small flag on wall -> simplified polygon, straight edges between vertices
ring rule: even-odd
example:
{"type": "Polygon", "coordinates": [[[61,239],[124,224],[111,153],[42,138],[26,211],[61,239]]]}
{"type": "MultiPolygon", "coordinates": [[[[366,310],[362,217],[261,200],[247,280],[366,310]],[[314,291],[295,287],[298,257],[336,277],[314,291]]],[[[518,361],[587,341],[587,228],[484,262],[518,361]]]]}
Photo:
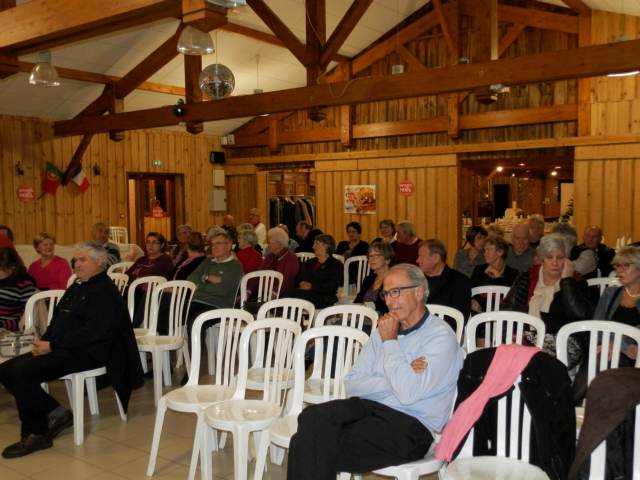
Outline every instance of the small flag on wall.
{"type": "Polygon", "coordinates": [[[72,173],[72,180],[77,186],[80,192],[84,193],[89,188],[90,184],[87,178],[84,173],[81,165],[77,165],[77,166],[72,173]]]}
{"type": "Polygon", "coordinates": [[[42,188],[44,193],[48,193],[54,195],[60,185],[63,175],[61,171],[53,164],[51,162],[47,162],[44,175],[43,180],[42,188]]]}

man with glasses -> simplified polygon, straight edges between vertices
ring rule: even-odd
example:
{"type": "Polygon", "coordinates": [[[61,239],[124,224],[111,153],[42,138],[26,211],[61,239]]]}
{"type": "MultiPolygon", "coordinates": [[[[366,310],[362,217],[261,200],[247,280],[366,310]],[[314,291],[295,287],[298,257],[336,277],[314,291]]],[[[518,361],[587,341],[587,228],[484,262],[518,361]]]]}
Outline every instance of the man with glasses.
{"type": "Polygon", "coordinates": [[[420,459],[426,454],[433,440],[433,433],[441,431],[450,414],[463,354],[451,329],[440,319],[426,311],[425,302],[428,295],[428,285],[423,273],[415,265],[401,264],[391,268],[385,277],[381,294],[390,312],[380,318],[378,327],[362,350],[353,368],[344,378],[348,398],[310,406],[298,416],[298,431],[291,439],[288,461],[287,479],[336,479],[336,472],[364,472],[420,459]]]}

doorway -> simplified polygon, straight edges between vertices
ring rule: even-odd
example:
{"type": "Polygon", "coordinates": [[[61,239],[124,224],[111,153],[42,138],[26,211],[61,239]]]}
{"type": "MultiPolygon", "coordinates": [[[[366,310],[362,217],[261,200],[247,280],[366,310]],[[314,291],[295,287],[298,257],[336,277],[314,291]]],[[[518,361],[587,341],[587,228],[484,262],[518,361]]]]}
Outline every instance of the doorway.
{"type": "Polygon", "coordinates": [[[494,209],[493,218],[500,218],[504,216],[506,210],[509,206],[509,199],[510,189],[508,184],[495,184],[493,187],[494,205],[494,209]]]}
{"type": "Polygon", "coordinates": [[[129,228],[132,243],[138,244],[144,250],[144,242],[146,235],[150,232],[157,232],[162,234],[168,241],[172,239],[177,225],[184,222],[184,198],[181,175],[171,175],[140,173],[128,173],[128,182],[129,228]]]}

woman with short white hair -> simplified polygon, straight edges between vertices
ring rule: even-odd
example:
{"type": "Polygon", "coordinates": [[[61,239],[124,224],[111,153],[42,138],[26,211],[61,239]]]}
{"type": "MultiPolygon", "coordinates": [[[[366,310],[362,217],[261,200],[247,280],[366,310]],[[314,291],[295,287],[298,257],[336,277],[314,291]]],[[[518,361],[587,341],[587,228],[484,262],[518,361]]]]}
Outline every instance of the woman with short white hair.
{"type": "Polygon", "coordinates": [[[267,254],[264,258],[259,270],[274,270],[280,272],[283,276],[283,284],[281,290],[281,296],[294,286],[294,282],[299,269],[299,264],[297,256],[289,248],[289,236],[283,229],[276,227],[269,230],[267,234],[268,241],[267,254]]]}
{"type": "Polygon", "coordinates": [[[262,256],[255,248],[258,242],[257,236],[253,230],[238,230],[238,245],[239,249],[236,255],[242,265],[244,274],[250,273],[259,269],[262,262],[262,256]]]}

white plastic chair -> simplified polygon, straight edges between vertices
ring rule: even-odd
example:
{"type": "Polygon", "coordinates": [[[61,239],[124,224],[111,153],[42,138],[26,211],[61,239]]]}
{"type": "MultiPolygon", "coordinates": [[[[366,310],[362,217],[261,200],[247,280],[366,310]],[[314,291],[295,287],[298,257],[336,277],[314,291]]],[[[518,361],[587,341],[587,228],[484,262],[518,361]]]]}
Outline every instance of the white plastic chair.
{"type": "Polygon", "coordinates": [[[363,345],[367,342],[368,336],[359,330],[342,326],[323,326],[317,328],[309,329],[299,336],[294,347],[294,389],[289,393],[292,397],[285,415],[275,420],[268,429],[262,432],[256,450],[256,463],[254,480],[258,480],[262,478],[265,468],[267,449],[270,444],[278,449],[278,453],[289,447],[290,440],[297,429],[297,416],[302,410],[305,385],[305,350],[310,341],[328,344],[328,360],[327,365],[335,364],[335,373],[332,379],[328,373],[324,376],[325,380],[320,387],[320,394],[323,399],[330,400],[344,398],[345,394],[343,379],[355,362],[363,345]]]}
{"type": "Polygon", "coordinates": [[[600,297],[604,293],[605,289],[610,286],[620,286],[619,279],[615,276],[611,277],[600,277],[587,279],[587,283],[589,287],[595,286],[599,286],[600,297]]]}
{"type": "Polygon", "coordinates": [[[128,237],[128,231],[126,227],[118,226],[109,226],[109,240],[115,243],[120,244],[129,244],[128,237]]]}
{"type": "Polygon", "coordinates": [[[172,385],[170,367],[170,351],[180,350],[188,369],[190,364],[188,349],[184,341],[184,336],[186,332],[186,318],[192,297],[196,287],[193,282],[176,280],[163,283],[154,289],[153,296],[151,302],[150,325],[147,335],[136,337],[138,348],[141,353],[151,353],[152,358],[154,381],[154,403],[157,405],[162,395],[162,378],[164,372],[164,383],[168,386],[172,385]],[[170,298],[168,316],[168,335],[157,335],[157,324],[160,305],[162,296],[167,290],[170,290],[170,298]]]}
{"type": "Polygon", "coordinates": [[[525,326],[532,327],[536,330],[536,346],[542,348],[546,330],[544,322],[540,319],[531,315],[520,312],[506,311],[497,311],[478,314],[472,317],[467,324],[466,331],[467,352],[470,353],[478,349],[476,342],[476,331],[478,326],[482,324],[486,326],[484,347],[493,347],[502,344],[509,344],[513,343],[522,344],[525,331],[525,326]]]}
{"type": "Polygon", "coordinates": [[[446,321],[445,317],[453,318],[456,324],[456,328],[455,332],[458,343],[461,345],[464,331],[464,315],[458,310],[454,308],[443,305],[435,304],[426,304],[426,308],[427,308],[429,312],[437,316],[443,320],[446,321]]]}
{"type": "Polygon", "coordinates": [[[510,287],[493,285],[486,285],[472,288],[471,295],[473,298],[477,295],[486,295],[486,303],[485,312],[499,311],[501,302],[510,290],[510,287]]]}
{"type": "Polygon", "coordinates": [[[251,292],[257,294],[257,300],[260,304],[271,300],[279,298],[279,296],[283,281],[283,274],[273,270],[261,270],[244,274],[240,283],[240,290],[241,306],[243,308],[249,297],[248,283],[252,280],[257,284],[257,292],[251,292]]]}
{"type": "Polygon", "coordinates": [[[343,296],[350,299],[354,298],[359,293],[363,279],[369,274],[370,270],[367,255],[361,255],[359,256],[354,256],[349,258],[344,262],[343,275],[343,296]],[[357,265],[357,271],[354,285],[350,283],[349,272],[353,263],[357,265]]]}
{"type": "Polygon", "coordinates": [[[332,254],[333,257],[338,260],[342,263],[344,264],[345,263],[345,259],[343,255],[337,254],[333,253],[335,254],[332,254]]]}
{"type": "MultiPolygon", "coordinates": [[[[187,384],[182,387],[165,394],[158,403],[154,430],[147,472],[147,476],[153,476],[155,468],[164,419],[167,409],[185,413],[194,413],[197,417],[197,425],[194,437],[194,446],[188,479],[192,480],[195,476],[195,471],[199,454],[197,436],[204,426],[203,412],[207,407],[219,401],[230,399],[234,392],[233,385],[236,373],[239,340],[243,327],[254,321],[251,314],[245,311],[236,309],[217,309],[200,314],[194,321],[191,340],[192,359],[187,384]],[[217,321],[220,333],[216,350],[216,368],[213,384],[199,385],[201,349],[200,337],[203,324],[211,321],[217,321]]],[[[212,440],[212,449],[217,450],[217,444],[215,434],[212,440]]],[[[203,471],[203,479],[207,477],[203,471]]]]}
{"type": "Polygon", "coordinates": [[[270,301],[263,304],[259,309],[256,315],[256,320],[263,320],[269,318],[283,318],[294,321],[302,327],[305,318],[310,321],[314,318],[315,312],[315,306],[310,302],[305,300],[290,298],[283,298],[270,301]]]}
{"type": "Polygon", "coordinates": [[[107,269],[107,274],[114,273],[126,273],[127,270],[132,266],[134,262],[130,261],[122,261],[124,262],[119,262],[112,265],[107,269]]]}
{"type": "MultiPolygon", "coordinates": [[[[232,432],[233,436],[234,462],[234,480],[243,480],[247,479],[248,441],[250,432],[262,431],[280,416],[286,400],[287,382],[285,378],[293,365],[293,346],[296,338],[301,332],[300,326],[293,321],[282,319],[269,319],[252,322],[244,328],[240,341],[240,362],[235,391],[232,399],[217,403],[206,409],[205,420],[208,426],[216,430],[232,432]],[[245,400],[249,362],[249,345],[251,337],[261,331],[269,337],[265,364],[272,367],[264,369],[265,374],[262,400],[245,400]]],[[[211,453],[210,433],[197,436],[202,445],[201,456],[201,468],[203,472],[210,472],[211,453]]]]}
{"type": "Polygon", "coordinates": [[[297,256],[300,263],[303,263],[312,258],[315,258],[315,254],[311,252],[297,252],[296,255],[297,256]]]}
{"type": "Polygon", "coordinates": [[[76,281],[77,277],[77,275],[76,274],[72,274],[68,279],[67,281],[66,288],[68,288],[76,281]]]}
{"type": "MultiPolygon", "coordinates": [[[[560,328],[556,338],[557,358],[568,366],[568,340],[571,335],[582,333],[588,334],[589,338],[588,352],[582,352],[588,354],[587,373],[587,384],[588,386],[598,373],[611,368],[618,368],[621,352],[622,338],[627,337],[640,346],[640,329],[619,322],[600,320],[586,320],[567,324],[560,328]]],[[[606,441],[603,441],[591,454],[590,480],[601,480],[605,479],[606,453],[606,441]]],[[[636,406],[635,443],[635,452],[639,452],[640,432],[639,423],[640,409],[636,406]]],[[[634,480],[640,477],[640,454],[634,453],[634,480]]],[[[577,407],[576,411],[579,421],[584,417],[584,408],[577,407]]],[[[640,368],[640,356],[636,356],[635,363],[636,368],[640,368]]]]}
{"type": "Polygon", "coordinates": [[[141,323],[141,327],[134,328],[134,333],[136,337],[146,335],[149,333],[149,323],[151,307],[152,306],[151,302],[155,288],[160,284],[164,283],[168,280],[161,276],[147,276],[136,279],[129,285],[128,293],[127,304],[130,317],[133,322],[135,306],[135,293],[138,288],[146,289],[143,307],[144,311],[143,321],[141,323]]]}
{"type": "MultiPolygon", "coordinates": [[[[26,304],[24,313],[25,319],[24,330],[27,331],[34,329],[39,330],[37,329],[41,326],[36,324],[37,319],[35,317],[35,307],[38,302],[44,301],[48,301],[47,308],[47,315],[46,324],[48,326],[52,319],[55,307],[64,294],[66,290],[48,290],[33,294],[28,300],[26,304]]],[[[45,332],[36,332],[39,336],[45,332]]]]}
{"type": "Polygon", "coordinates": [[[118,289],[121,294],[123,294],[128,284],[129,278],[127,274],[121,273],[109,273],[108,275],[114,283],[118,289]]]}

